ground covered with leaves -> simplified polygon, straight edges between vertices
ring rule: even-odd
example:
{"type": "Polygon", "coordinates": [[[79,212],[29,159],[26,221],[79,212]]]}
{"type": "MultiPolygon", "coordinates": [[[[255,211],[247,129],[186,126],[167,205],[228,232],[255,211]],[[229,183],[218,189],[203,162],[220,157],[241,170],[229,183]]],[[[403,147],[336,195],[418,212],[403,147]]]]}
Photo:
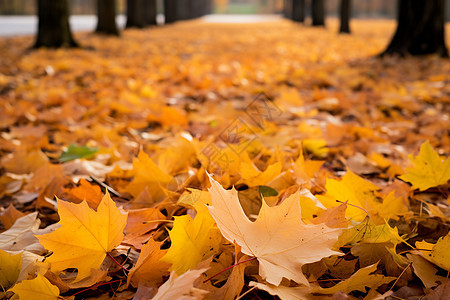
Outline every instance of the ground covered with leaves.
{"type": "Polygon", "coordinates": [[[37,299],[269,299],[419,299],[445,299],[450,293],[449,181],[450,177],[450,61],[433,56],[416,58],[374,58],[387,44],[396,26],[390,21],[354,21],[352,35],[337,35],[337,22],[330,21],[327,28],[308,28],[285,21],[256,24],[205,24],[195,20],[161,28],[125,31],[120,39],[84,34],[75,35],[83,49],[28,51],[32,37],[0,39],[0,231],[0,293],[4,298],[37,299]]]}

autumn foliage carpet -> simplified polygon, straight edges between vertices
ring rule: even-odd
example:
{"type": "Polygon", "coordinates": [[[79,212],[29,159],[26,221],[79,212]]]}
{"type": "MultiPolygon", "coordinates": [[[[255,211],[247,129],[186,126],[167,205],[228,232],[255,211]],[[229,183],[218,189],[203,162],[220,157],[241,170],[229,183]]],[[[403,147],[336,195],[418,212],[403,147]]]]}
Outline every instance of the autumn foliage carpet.
{"type": "Polygon", "coordinates": [[[352,35],[336,35],[337,23],[331,20],[326,29],[305,27],[286,21],[256,24],[206,24],[199,21],[184,22],[160,28],[124,31],[119,39],[84,33],[75,35],[84,49],[29,51],[32,37],[0,38],[0,296],[24,299],[265,299],[419,299],[447,299],[450,292],[449,182],[450,170],[450,61],[433,56],[416,58],[375,57],[386,46],[396,26],[389,20],[354,21],[352,35]]]}

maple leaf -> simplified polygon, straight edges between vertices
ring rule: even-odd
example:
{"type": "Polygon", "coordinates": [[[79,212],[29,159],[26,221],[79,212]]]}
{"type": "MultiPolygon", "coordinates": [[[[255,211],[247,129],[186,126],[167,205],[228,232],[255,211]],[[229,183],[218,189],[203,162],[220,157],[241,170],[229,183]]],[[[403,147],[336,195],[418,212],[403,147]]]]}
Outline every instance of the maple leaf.
{"type": "Polygon", "coordinates": [[[18,251],[25,250],[37,252],[41,252],[43,249],[34,235],[38,232],[40,221],[37,217],[38,212],[34,212],[24,216],[16,220],[12,227],[6,231],[0,234],[0,249],[8,251],[18,251]]]}
{"type": "Polygon", "coordinates": [[[437,152],[433,149],[428,140],[421,145],[419,155],[415,157],[411,154],[409,157],[414,166],[405,169],[406,173],[399,178],[412,184],[413,188],[422,191],[426,190],[430,188],[445,184],[450,180],[450,159],[443,160],[437,152]]]}
{"type": "Polygon", "coordinates": [[[144,284],[145,286],[149,286],[161,284],[163,280],[163,276],[169,274],[168,268],[170,267],[170,264],[159,260],[167,253],[167,250],[161,250],[160,248],[163,243],[157,242],[151,239],[148,243],[143,246],[140,254],[138,260],[135,265],[130,271],[128,277],[128,283],[131,283],[134,287],[138,287],[139,284],[144,284]]]}
{"type": "Polygon", "coordinates": [[[446,236],[439,238],[436,244],[429,243],[424,241],[420,242],[416,242],[416,248],[422,249],[427,251],[421,251],[424,257],[438,266],[450,272],[450,232],[446,236]]]}
{"type": "Polygon", "coordinates": [[[51,284],[45,277],[38,273],[37,277],[31,280],[26,280],[21,282],[17,284],[12,288],[10,290],[19,296],[20,299],[30,299],[55,300],[59,298],[60,291],[57,286],[51,284]]]}
{"type": "MultiPolygon", "coordinates": [[[[0,286],[3,291],[7,290],[13,285],[14,285],[18,278],[22,267],[22,255],[21,253],[14,255],[12,255],[0,249],[0,286]]],[[[1,296],[1,291],[0,294],[1,296]]]]}
{"type": "Polygon", "coordinates": [[[206,259],[214,254],[218,251],[221,240],[221,235],[215,224],[214,220],[206,209],[204,209],[197,213],[193,221],[190,215],[175,217],[173,229],[169,233],[172,243],[167,253],[161,260],[172,264],[170,271],[174,271],[179,275],[187,271],[196,267],[198,263],[206,259]]]}
{"type": "Polygon", "coordinates": [[[65,199],[70,200],[75,203],[80,203],[84,200],[86,200],[91,208],[96,209],[98,205],[103,197],[103,192],[102,194],[100,186],[90,184],[88,181],[82,178],[79,183],[79,186],[70,189],[66,188],[64,189],[65,193],[65,199]]]}
{"type": "Polygon", "coordinates": [[[313,293],[328,294],[333,294],[337,292],[343,292],[347,294],[353,291],[357,291],[366,292],[366,287],[373,289],[378,287],[383,284],[388,283],[396,279],[395,277],[384,276],[380,274],[373,274],[377,269],[377,263],[360,269],[354,274],[349,278],[345,280],[338,283],[330,288],[317,288],[313,289],[313,293]]]}
{"type": "Polygon", "coordinates": [[[162,171],[145,152],[141,151],[136,159],[133,160],[133,164],[134,178],[132,182],[126,187],[126,191],[135,197],[135,198],[148,187],[153,199],[161,200],[166,194],[164,190],[172,178],[172,177],[162,171]]]}
{"type": "Polygon", "coordinates": [[[420,279],[423,283],[426,288],[430,289],[441,283],[447,282],[447,278],[442,276],[437,275],[438,271],[436,267],[431,263],[420,255],[408,253],[406,255],[409,261],[411,261],[414,272],[420,279]]]}
{"type": "Polygon", "coordinates": [[[366,288],[375,289],[382,285],[390,282],[396,279],[396,277],[385,276],[378,274],[371,274],[377,270],[377,264],[373,264],[373,265],[360,269],[349,278],[338,283],[330,288],[324,288],[316,287],[312,288],[306,287],[297,287],[275,286],[270,284],[266,284],[254,282],[250,282],[249,286],[255,286],[260,289],[269,292],[270,294],[279,296],[282,300],[306,299],[310,298],[311,293],[330,295],[341,292],[347,294],[354,291],[366,292],[366,288]]]}
{"type": "Polygon", "coordinates": [[[346,216],[357,221],[362,221],[366,215],[364,211],[355,206],[366,208],[374,201],[374,192],[379,189],[379,187],[368,181],[358,176],[349,170],[348,170],[341,180],[327,179],[326,188],[328,192],[324,195],[317,195],[317,198],[327,207],[331,207],[339,205],[335,200],[339,200],[342,202],[348,201],[349,204],[356,205],[354,206],[348,206],[346,216]]]}
{"type": "Polygon", "coordinates": [[[99,268],[107,254],[109,252],[119,245],[123,238],[123,231],[126,224],[127,215],[123,214],[119,211],[107,192],[98,206],[97,211],[92,210],[85,201],[79,204],[70,203],[59,199],[57,204],[61,227],[50,233],[36,236],[41,244],[48,250],[54,253],[46,260],[51,266],[51,270],[56,273],[68,268],[78,268],[78,273],[75,282],[90,276],[91,270],[99,268]]]}
{"type": "Polygon", "coordinates": [[[11,228],[15,221],[21,217],[23,217],[25,214],[16,209],[11,203],[6,209],[0,212],[0,221],[6,229],[7,229],[11,228]]]}
{"type": "Polygon", "coordinates": [[[293,170],[295,177],[296,177],[299,184],[308,182],[312,178],[314,177],[321,167],[325,161],[305,160],[303,150],[301,150],[299,156],[293,165],[293,170]]]}
{"type": "Polygon", "coordinates": [[[232,243],[236,242],[242,249],[243,253],[257,258],[260,264],[259,269],[260,275],[271,284],[278,285],[284,277],[306,285],[310,284],[302,273],[302,266],[307,263],[314,262],[331,255],[340,253],[330,249],[336,241],[342,229],[332,229],[324,224],[314,225],[305,225],[301,219],[301,210],[298,192],[291,195],[278,206],[270,207],[263,201],[261,209],[256,222],[251,222],[246,216],[239,202],[237,192],[234,188],[228,192],[217,182],[210,177],[211,186],[210,191],[213,205],[208,208],[223,236],[232,243]]]}
{"type": "Polygon", "coordinates": [[[192,270],[188,271],[181,275],[177,277],[175,273],[176,272],[172,272],[168,280],[159,288],[157,294],[151,300],[181,299],[186,300],[192,299],[202,299],[203,295],[208,292],[203,290],[193,288],[194,283],[199,277],[206,269],[199,269],[197,270],[192,270]]]}
{"type": "Polygon", "coordinates": [[[232,254],[231,252],[223,251],[219,257],[215,257],[214,261],[210,265],[209,270],[203,273],[201,280],[195,287],[206,290],[209,292],[204,298],[205,300],[224,299],[235,299],[241,291],[245,283],[244,278],[245,270],[251,261],[248,261],[248,257],[240,252],[240,246],[235,245],[234,249],[230,249],[236,254],[234,262],[234,266],[229,274],[224,272],[213,278],[217,280],[213,285],[212,280],[209,280],[212,276],[217,274],[233,263],[232,254]],[[219,278],[222,274],[225,278],[219,278]],[[226,281],[226,283],[222,285],[221,282],[226,281]]]}

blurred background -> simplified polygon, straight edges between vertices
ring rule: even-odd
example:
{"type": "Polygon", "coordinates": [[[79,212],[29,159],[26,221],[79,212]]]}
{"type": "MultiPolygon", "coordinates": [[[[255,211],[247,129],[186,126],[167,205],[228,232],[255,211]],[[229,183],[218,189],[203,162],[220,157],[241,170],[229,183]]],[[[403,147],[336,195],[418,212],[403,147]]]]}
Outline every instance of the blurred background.
{"type": "MultiPolygon", "coordinates": [[[[282,13],[283,5],[284,0],[212,0],[212,12],[220,14],[277,14],[282,13]]],[[[395,18],[396,6],[397,1],[387,0],[359,0],[352,3],[352,17],[395,18]]],[[[0,0],[0,15],[31,15],[36,14],[36,6],[35,1],[25,0],[0,0]]],[[[96,1],[92,0],[70,0],[71,15],[89,15],[96,14],[96,1]]],[[[325,0],[327,15],[330,16],[338,14],[340,0],[325,0]]],[[[117,3],[119,14],[124,14],[126,9],[126,0],[118,0],[117,3]]],[[[447,5],[447,20],[450,20],[450,5],[447,5]]],[[[163,1],[161,0],[159,6],[162,12],[163,1]]],[[[306,1],[306,6],[310,5],[310,1],[306,1]]]]}

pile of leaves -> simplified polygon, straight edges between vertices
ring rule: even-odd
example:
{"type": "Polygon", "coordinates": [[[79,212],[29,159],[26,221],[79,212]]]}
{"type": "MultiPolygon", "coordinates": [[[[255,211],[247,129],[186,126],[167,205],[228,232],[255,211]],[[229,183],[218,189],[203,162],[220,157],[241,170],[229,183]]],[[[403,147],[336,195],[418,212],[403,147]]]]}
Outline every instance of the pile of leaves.
{"type": "Polygon", "coordinates": [[[395,24],[389,21],[355,21],[353,35],[337,36],[336,22],[330,21],[326,29],[306,28],[287,21],[256,24],[207,24],[194,20],[165,27],[123,32],[121,39],[82,34],[76,36],[85,49],[26,51],[32,43],[31,37],[0,39],[0,206],[0,293],[4,298],[35,299],[258,299],[276,297],[283,299],[415,299],[426,295],[428,299],[444,299],[450,290],[449,180],[450,176],[450,61],[433,56],[422,58],[373,58],[387,44],[395,24]]]}

